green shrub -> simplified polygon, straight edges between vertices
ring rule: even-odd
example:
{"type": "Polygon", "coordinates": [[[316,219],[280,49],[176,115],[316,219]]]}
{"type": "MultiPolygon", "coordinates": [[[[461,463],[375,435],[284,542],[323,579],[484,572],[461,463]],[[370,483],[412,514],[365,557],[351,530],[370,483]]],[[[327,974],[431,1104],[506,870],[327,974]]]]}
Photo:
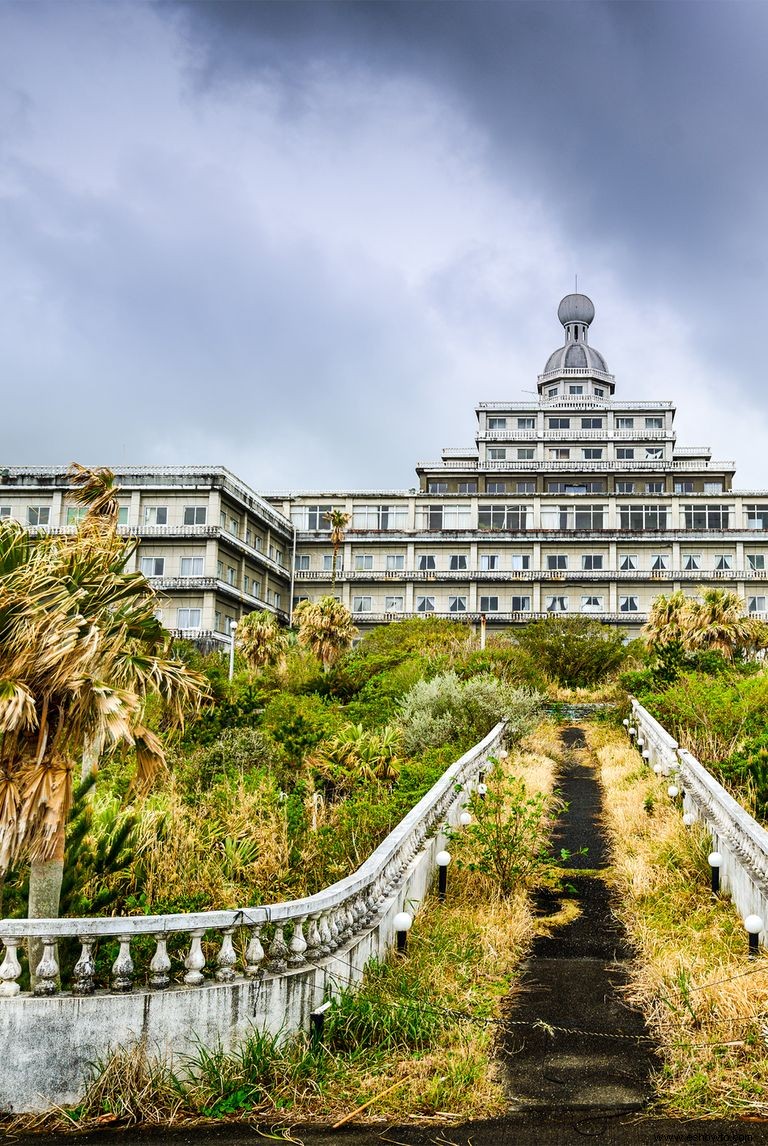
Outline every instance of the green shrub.
{"type": "Polygon", "coordinates": [[[172,764],[173,771],[184,792],[193,795],[205,790],[222,780],[237,780],[258,769],[269,767],[276,755],[275,745],[260,729],[249,726],[227,729],[215,740],[175,754],[172,764]]]}
{"type": "Polygon", "coordinates": [[[283,693],[273,697],[265,707],[261,719],[260,728],[269,735],[280,748],[285,758],[299,764],[307,752],[338,730],[345,721],[340,713],[321,698],[313,695],[299,696],[283,693]]]}
{"type": "Polygon", "coordinates": [[[622,636],[618,629],[588,617],[551,617],[544,620],[529,623],[516,635],[519,646],[546,677],[565,687],[589,687],[604,679],[620,667],[627,655],[622,636]]]}

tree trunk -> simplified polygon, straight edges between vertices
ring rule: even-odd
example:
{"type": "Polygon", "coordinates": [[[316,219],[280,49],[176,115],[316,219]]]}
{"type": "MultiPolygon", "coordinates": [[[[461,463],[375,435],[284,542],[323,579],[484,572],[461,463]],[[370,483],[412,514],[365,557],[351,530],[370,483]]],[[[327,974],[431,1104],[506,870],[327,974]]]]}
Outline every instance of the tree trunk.
{"type": "MultiPolygon", "coordinates": [[[[46,861],[33,861],[30,868],[28,911],[28,919],[57,918],[59,914],[60,898],[64,864],[64,832],[62,828],[54,857],[46,861]]],[[[39,939],[30,939],[28,945],[28,955],[30,971],[30,987],[34,988],[35,978],[34,972],[42,956],[43,946],[39,939]]]]}

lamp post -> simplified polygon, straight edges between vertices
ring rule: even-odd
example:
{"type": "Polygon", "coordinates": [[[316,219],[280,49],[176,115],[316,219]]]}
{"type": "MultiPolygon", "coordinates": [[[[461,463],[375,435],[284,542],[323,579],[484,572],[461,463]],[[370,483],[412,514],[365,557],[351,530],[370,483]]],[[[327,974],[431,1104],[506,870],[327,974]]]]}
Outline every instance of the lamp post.
{"type": "Polygon", "coordinates": [[[235,651],[235,642],[237,626],[237,622],[233,620],[234,621],[230,621],[230,638],[229,661],[228,679],[231,684],[233,678],[235,651]]]}
{"type": "Polygon", "coordinates": [[[755,914],[750,914],[744,920],[744,926],[748,934],[749,952],[749,957],[752,959],[757,958],[759,951],[759,935],[764,927],[764,922],[762,918],[755,914]]]}
{"type": "Polygon", "coordinates": [[[438,895],[440,903],[445,902],[447,886],[447,869],[452,857],[447,850],[442,850],[436,854],[436,863],[438,867],[439,882],[438,883],[438,895]]]}
{"type": "Polygon", "coordinates": [[[405,955],[407,948],[407,934],[411,927],[413,920],[411,915],[406,912],[400,912],[394,916],[393,924],[396,932],[396,949],[398,954],[405,955]]]}
{"type": "Polygon", "coordinates": [[[722,862],[722,858],[721,853],[714,851],[708,855],[708,862],[711,869],[711,890],[713,895],[718,895],[720,888],[720,869],[722,862]]]}

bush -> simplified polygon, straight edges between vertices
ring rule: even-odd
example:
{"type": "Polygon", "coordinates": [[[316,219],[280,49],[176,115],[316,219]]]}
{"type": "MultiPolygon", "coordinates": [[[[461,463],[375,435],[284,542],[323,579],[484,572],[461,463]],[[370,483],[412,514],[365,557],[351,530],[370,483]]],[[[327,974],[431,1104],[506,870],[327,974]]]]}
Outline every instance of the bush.
{"type": "Polygon", "coordinates": [[[218,781],[242,778],[254,770],[270,766],[276,754],[276,747],[265,734],[257,728],[246,726],[226,730],[215,740],[178,755],[172,766],[173,771],[183,791],[189,794],[195,794],[209,789],[218,781]]]}
{"type": "Polygon", "coordinates": [[[280,748],[285,758],[297,764],[303,760],[304,755],[322,740],[334,734],[344,722],[343,717],[322,699],[313,695],[299,696],[283,693],[273,697],[264,708],[260,726],[280,748]]]}
{"type": "Polygon", "coordinates": [[[550,618],[529,623],[517,634],[517,643],[544,675],[559,684],[568,687],[586,687],[596,684],[618,669],[627,656],[621,633],[616,628],[587,617],[550,618]]]}
{"type": "Polygon", "coordinates": [[[426,681],[417,682],[400,703],[400,720],[404,734],[404,748],[407,753],[416,754],[430,747],[453,743],[465,749],[482,739],[501,718],[509,721],[508,736],[515,741],[529,730],[540,710],[542,698],[526,689],[515,689],[487,673],[463,682],[455,672],[446,672],[426,681]]]}

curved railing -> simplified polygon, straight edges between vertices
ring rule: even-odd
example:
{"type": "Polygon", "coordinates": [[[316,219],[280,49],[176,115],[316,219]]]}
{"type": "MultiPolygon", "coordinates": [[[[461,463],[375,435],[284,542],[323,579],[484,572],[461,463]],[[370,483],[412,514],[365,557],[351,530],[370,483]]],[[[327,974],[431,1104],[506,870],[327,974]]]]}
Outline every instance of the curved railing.
{"type": "Polygon", "coordinates": [[[684,812],[703,823],[711,835],[713,851],[720,854],[720,879],[722,888],[729,893],[743,916],[755,913],[768,921],[768,832],[745,810],[689,751],[683,748],[637,700],[633,699],[630,733],[646,761],[663,775],[672,776],[682,795],[684,812]]]}
{"type": "Polygon", "coordinates": [[[174,968],[167,948],[169,938],[181,934],[190,938],[183,964],[183,984],[193,989],[205,983],[206,954],[202,940],[213,933],[219,937],[214,959],[214,979],[220,983],[232,982],[240,974],[253,979],[265,971],[278,974],[324,958],[372,924],[399,886],[413,860],[443,824],[456,822],[475,778],[485,768],[488,757],[502,747],[504,731],[503,721],[449,768],[356,872],[318,893],[303,899],[231,910],[155,916],[2,920],[0,931],[6,954],[0,969],[0,999],[19,996],[21,971],[17,950],[29,939],[37,940],[44,950],[34,974],[34,996],[54,996],[69,988],[74,995],[91,995],[98,989],[93,948],[101,940],[117,941],[120,947],[111,969],[110,987],[113,992],[130,992],[135,986],[161,991],[171,986],[174,968]],[[60,985],[60,971],[56,951],[57,940],[67,937],[79,940],[82,949],[70,983],[60,985]],[[132,942],[145,935],[155,939],[154,951],[144,967],[136,968],[132,942]],[[235,932],[244,932],[240,957],[235,948],[235,932]]]}

